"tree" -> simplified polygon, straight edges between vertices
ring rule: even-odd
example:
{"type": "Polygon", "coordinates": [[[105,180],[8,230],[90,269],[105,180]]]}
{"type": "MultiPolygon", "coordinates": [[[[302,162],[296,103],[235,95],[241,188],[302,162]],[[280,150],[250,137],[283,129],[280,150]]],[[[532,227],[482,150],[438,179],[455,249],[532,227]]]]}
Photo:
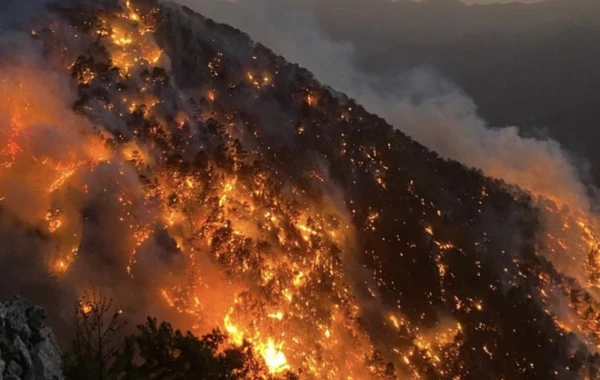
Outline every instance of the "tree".
{"type": "Polygon", "coordinates": [[[131,345],[135,346],[141,360],[139,365],[135,365],[125,378],[129,380],[146,379],[216,379],[259,379],[266,372],[264,367],[254,356],[251,346],[246,343],[239,347],[226,347],[226,336],[217,329],[199,339],[189,332],[185,334],[178,330],[174,330],[170,324],[165,322],[158,324],[157,319],[149,318],[145,324],[138,326],[140,334],[130,338],[131,345]]]}
{"type": "Polygon", "coordinates": [[[283,379],[292,380],[298,378],[292,373],[286,373],[280,376],[270,375],[263,361],[255,357],[252,347],[247,341],[240,346],[235,346],[227,343],[227,336],[217,329],[199,338],[188,332],[184,334],[166,322],[159,323],[157,319],[149,317],[145,323],[137,326],[137,333],[125,338],[120,310],[115,310],[112,301],[102,296],[85,294],[78,306],[76,313],[78,321],[76,335],[70,351],[64,358],[65,378],[75,380],[188,380],[197,379],[216,380],[261,379],[268,380],[283,379]]]}
{"type": "Polygon", "coordinates": [[[115,365],[123,352],[123,342],[120,335],[125,324],[121,319],[121,311],[113,307],[113,300],[94,292],[86,292],[82,297],[76,308],[75,314],[77,322],[74,341],[72,343],[71,352],[64,357],[65,374],[68,378],[86,380],[102,380],[115,378],[118,369],[115,365]]]}

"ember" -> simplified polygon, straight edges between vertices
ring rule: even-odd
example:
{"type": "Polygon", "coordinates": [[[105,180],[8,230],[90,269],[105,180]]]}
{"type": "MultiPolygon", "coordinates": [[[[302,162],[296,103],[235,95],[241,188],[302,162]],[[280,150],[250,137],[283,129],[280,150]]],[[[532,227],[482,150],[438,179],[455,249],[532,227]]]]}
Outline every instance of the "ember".
{"type": "MultiPolygon", "coordinates": [[[[78,12],[61,11],[55,23],[64,26],[61,33],[48,26],[35,29],[34,37],[60,52],[51,64],[78,87],[72,110],[64,110],[60,97],[41,98],[40,92],[56,83],[34,69],[16,69],[0,82],[0,112],[8,117],[7,129],[0,132],[0,184],[28,192],[28,204],[19,192],[1,193],[3,212],[36,228],[52,246],[47,267],[60,278],[67,278],[99,246],[96,228],[107,228],[114,256],[106,259],[132,282],[149,272],[153,280],[145,282],[158,302],[178,312],[186,328],[202,334],[218,324],[228,335],[229,345],[251,344],[274,376],[295,370],[310,379],[421,378],[547,377],[557,369],[580,373],[587,368],[565,353],[567,336],[577,336],[588,366],[600,365],[594,355],[600,343],[600,305],[592,288],[600,286],[600,246],[597,217],[581,211],[566,211],[453,163],[441,160],[347,99],[337,99],[303,70],[290,65],[240,34],[174,6],[141,1],[115,2],[101,11],[94,8],[83,22],[78,12]],[[55,149],[44,147],[47,125],[55,126],[55,149]],[[65,30],[79,35],[77,45],[64,36],[65,30]],[[522,347],[515,347],[515,338],[523,335],[522,347]],[[236,44],[223,43],[225,36],[236,44]]],[[[92,312],[89,304],[79,305],[83,315],[92,312]]]]}

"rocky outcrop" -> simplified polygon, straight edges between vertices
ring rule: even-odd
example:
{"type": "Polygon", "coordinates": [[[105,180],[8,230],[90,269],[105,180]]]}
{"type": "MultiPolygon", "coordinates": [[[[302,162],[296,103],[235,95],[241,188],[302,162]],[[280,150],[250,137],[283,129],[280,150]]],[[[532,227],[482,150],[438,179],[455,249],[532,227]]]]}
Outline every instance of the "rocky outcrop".
{"type": "Polygon", "coordinates": [[[15,296],[4,303],[0,303],[0,380],[58,380],[63,379],[61,353],[51,330],[43,324],[47,314],[44,309],[33,305],[21,297],[15,296]]]}

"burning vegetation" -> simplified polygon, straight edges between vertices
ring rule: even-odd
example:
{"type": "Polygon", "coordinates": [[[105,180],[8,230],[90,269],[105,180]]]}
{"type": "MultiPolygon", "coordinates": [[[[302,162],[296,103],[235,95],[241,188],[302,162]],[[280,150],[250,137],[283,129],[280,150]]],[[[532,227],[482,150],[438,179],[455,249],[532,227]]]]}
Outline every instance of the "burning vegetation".
{"type": "MultiPolygon", "coordinates": [[[[111,253],[112,276],[125,276],[132,283],[153,274],[144,285],[157,302],[176,311],[184,328],[203,333],[219,325],[231,346],[249,344],[262,359],[269,376],[297,372],[301,378],[328,379],[407,378],[551,378],[565,376],[597,378],[600,308],[594,289],[600,286],[600,248],[595,217],[524,193],[453,162],[440,159],[346,97],[319,85],[308,72],[288,63],[239,32],[174,5],[140,1],[114,2],[93,6],[85,3],[53,7],[52,20],[36,28],[30,37],[44,46],[49,66],[76,86],[76,95],[45,96],[65,93],[55,78],[35,68],[2,70],[0,112],[7,127],[1,130],[0,173],[2,214],[38,229],[51,246],[46,255],[48,269],[62,279],[74,279],[80,263],[98,254],[97,230],[109,229],[111,253]]],[[[81,304],[82,314],[92,313],[91,305],[81,304]]],[[[80,278],[77,289],[87,286],[80,278]]]]}

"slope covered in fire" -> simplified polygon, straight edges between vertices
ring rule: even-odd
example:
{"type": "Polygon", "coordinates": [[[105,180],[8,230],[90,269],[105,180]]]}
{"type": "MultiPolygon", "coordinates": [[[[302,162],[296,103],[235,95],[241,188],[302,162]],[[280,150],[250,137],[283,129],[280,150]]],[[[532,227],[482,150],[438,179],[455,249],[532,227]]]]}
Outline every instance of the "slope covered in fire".
{"type": "Polygon", "coordinates": [[[1,130],[2,237],[15,240],[24,233],[32,242],[25,248],[38,251],[49,271],[57,276],[58,286],[80,292],[93,285],[113,294],[131,317],[169,308],[177,325],[201,332],[218,325],[227,332],[231,345],[249,341],[274,375],[293,370],[303,378],[325,379],[356,378],[597,378],[600,308],[593,288],[600,283],[595,217],[563,207],[560,200],[545,201],[450,161],[443,160],[346,97],[318,83],[309,72],[284,60],[240,32],[173,4],[148,1],[54,2],[45,17],[30,29],[27,41],[36,48],[20,54],[19,65],[3,64],[0,91],[1,130]]]}

